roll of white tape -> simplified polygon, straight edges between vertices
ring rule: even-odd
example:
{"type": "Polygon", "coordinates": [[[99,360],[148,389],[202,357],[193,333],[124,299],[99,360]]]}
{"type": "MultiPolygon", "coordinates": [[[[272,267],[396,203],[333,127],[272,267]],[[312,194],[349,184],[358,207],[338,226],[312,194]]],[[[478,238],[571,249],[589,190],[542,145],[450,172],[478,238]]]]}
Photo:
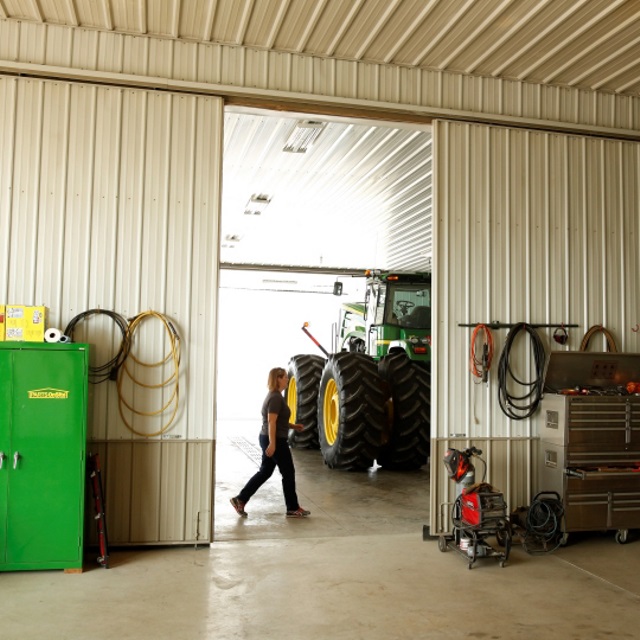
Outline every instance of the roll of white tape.
{"type": "Polygon", "coordinates": [[[70,337],[64,334],[60,336],[59,342],[62,343],[70,343],[71,341],[70,337]]]}
{"type": "Polygon", "coordinates": [[[50,343],[55,343],[59,342],[62,335],[62,333],[59,329],[53,328],[49,328],[45,333],[45,342],[50,343]]]}

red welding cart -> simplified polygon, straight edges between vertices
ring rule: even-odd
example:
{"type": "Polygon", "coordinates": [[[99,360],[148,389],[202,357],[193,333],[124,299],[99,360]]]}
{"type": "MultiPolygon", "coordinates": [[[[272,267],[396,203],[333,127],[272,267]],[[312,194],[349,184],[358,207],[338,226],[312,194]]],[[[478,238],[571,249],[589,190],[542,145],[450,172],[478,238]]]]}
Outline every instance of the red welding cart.
{"type": "Polygon", "coordinates": [[[485,482],[475,483],[475,469],[470,459],[474,456],[483,461],[480,457],[482,452],[474,447],[461,451],[451,449],[447,451],[444,461],[450,477],[463,487],[452,506],[451,518],[453,529],[451,535],[440,535],[438,543],[440,551],[455,550],[468,559],[469,570],[478,558],[495,558],[499,560],[500,566],[504,567],[509,557],[512,539],[512,532],[507,513],[507,506],[502,493],[497,491],[489,484],[485,482]],[[494,537],[500,549],[496,549],[489,544],[488,539],[494,537]]]}

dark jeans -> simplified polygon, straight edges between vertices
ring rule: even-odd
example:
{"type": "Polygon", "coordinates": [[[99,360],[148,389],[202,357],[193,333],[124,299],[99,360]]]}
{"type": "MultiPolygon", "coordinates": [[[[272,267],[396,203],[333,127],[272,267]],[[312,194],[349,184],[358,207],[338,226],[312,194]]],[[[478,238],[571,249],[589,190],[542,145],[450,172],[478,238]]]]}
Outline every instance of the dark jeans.
{"type": "Polygon", "coordinates": [[[295,470],[292,457],[287,438],[277,438],[275,451],[272,457],[266,456],[265,451],[269,443],[269,436],[260,434],[259,441],[263,454],[260,469],[247,483],[238,495],[239,500],[246,503],[271,476],[277,466],[282,476],[282,484],[287,511],[293,511],[299,508],[295,482],[295,470]]]}

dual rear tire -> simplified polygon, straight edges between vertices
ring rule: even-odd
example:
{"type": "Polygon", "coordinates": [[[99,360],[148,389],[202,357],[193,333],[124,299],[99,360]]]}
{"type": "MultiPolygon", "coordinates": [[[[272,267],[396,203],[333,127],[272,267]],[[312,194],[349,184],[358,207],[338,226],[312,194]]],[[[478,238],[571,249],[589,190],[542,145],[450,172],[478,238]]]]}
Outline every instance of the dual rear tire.
{"type": "Polygon", "coordinates": [[[385,424],[385,396],[377,370],[376,362],[364,354],[342,352],[331,356],[326,362],[320,382],[318,409],[318,420],[320,448],[325,462],[330,468],[350,470],[365,470],[372,466],[381,445],[385,424]]]}
{"type": "Polygon", "coordinates": [[[340,352],[325,359],[319,356],[303,355],[293,357],[289,363],[289,386],[286,393],[287,402],[292,411],[291,422],[303,423],[305,429],[301,432],[290,431],[290,445],[302,448],[320,448],[325,462],[331,468],[357,471],[369,469],[377,461],[383,468],[405,471],[416,470],[428,462],[430,439],[430,377],[428,365],[411,361],[404,352],[386,356],[379,364],[363,353],[340,352]]]}
{"type": "Polygon", "coordinates": [[[288,375],[289,381],[286,393],[286,399],[291,412],[290,422],[303,424],[303,431],[289,430],[289,444],[294,447],[315,449],[319,448],[317,411],[319,386],[325,360],[322,356],[311,355],[298,355],[291,358],[288,364],[288,375]]]}

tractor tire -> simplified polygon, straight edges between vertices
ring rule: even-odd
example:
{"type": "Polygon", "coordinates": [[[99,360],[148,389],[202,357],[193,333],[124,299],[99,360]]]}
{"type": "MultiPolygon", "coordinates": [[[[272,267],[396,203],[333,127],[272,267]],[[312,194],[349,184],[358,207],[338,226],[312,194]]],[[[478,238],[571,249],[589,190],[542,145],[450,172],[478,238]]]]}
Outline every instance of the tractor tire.
{"type": "Polygon", "coordinates": [[[325,361],[323,357],[315,355],[296,355],[291,358],[288,364],[288,373],[289,381],[285,396],[291,412],[290,423],[302,423],[305,427],[301,432],[290,430],[288,439],[291,446],[299,448],[318,449],[319,445],[317,414],[318,397],[320,380],[325,361]]]}
{"type": "Polygon", "coordinates": [[[403,352],[386,355],[379,363],[379,375],[386,381],[391,391],[391,409],[390,413],[391,427],[388,441],[381,450],[377,460],[380,466],[389,470],[408,471],[417,470],[428,462],[430,450],[430,371],[427,364],[413,361],[403,352]]]}
{"type": "Polygon", "coordinates": [[[382,388],[382,382],[378,376],[376,363],[369,357],[363,354],[341,352],[331,356],[326,363],[321,377],[318,404],[318,424],[320,447],[325,463],[331,468],[355,471],[365,470],[371,467],[378,453],[386,420],[385,415],[385,394],[382,388]]]}

